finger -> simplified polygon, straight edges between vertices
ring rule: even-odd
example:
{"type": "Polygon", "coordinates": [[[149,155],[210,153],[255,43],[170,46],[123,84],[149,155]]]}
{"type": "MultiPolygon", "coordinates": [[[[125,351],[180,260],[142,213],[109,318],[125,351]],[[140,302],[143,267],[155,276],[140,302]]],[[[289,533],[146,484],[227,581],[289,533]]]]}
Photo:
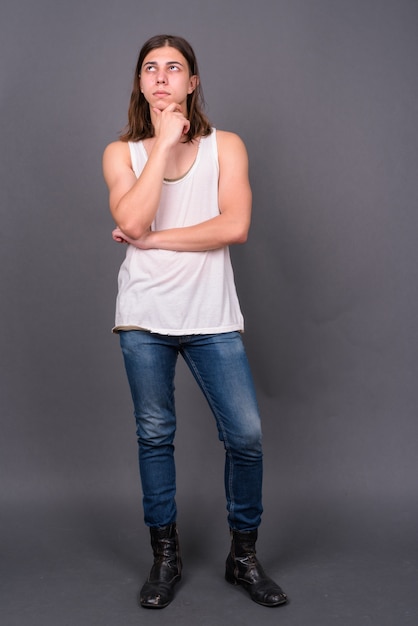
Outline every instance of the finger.
{"type": "Polygon", "coordinates": [[[176,112],[180,112],[182,111],[181,107],[178,103],[174,102],[172,102],[167,106],[165,110],[167,111],[176,112]]]}
{"type": "Polygon", "coordinates": [[[169,112],[176,112],[177,110],[178,105],[175,103],[170,103],[170,104],[166,106],[162,105],[162,108],[152,107],[153,112],[158,116],[160,116],[164,113],[169,112]]]}

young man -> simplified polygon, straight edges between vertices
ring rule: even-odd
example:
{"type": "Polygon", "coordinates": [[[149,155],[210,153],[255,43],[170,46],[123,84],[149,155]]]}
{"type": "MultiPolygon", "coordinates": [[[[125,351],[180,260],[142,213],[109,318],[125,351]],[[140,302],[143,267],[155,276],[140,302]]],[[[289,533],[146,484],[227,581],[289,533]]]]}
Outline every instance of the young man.
{"type": "Polygon", "coordinates": [[[226,562],[226,578],[230,583],[243,585],[254,601],[266,606],[277,606],[286,602],[286,596],[278,585],[265,574],[255,554],[255,543],[261,518],[262,456],[260,419],[251,375],[242,342],[243,320],[236,292],[228,245],[246,242],[250,223],[251,199],[246,148],[237,135],[213,129],[202,111],[202,98],[196,58],[190,45],[180,37],[161,35],[147,40],[140,52],[135,73],[126,133],[106,148],[104,155],[104,175],[110,191],[110,209],[117,226],[113,233],[115,241],[129,244],[119,275],[115,331],[119,336],[135,410],[145,523],[149,526],[154,559],[150,574],[139,594],[139,603],[146,608],[163,608],[171,602],[182,569],[176,525],[174,438],[176,426],[173,382],[177,357],[181,354],[206,397],[216,420],[219,436],[225,447],[225,487],[232,548],[226,562]]]}

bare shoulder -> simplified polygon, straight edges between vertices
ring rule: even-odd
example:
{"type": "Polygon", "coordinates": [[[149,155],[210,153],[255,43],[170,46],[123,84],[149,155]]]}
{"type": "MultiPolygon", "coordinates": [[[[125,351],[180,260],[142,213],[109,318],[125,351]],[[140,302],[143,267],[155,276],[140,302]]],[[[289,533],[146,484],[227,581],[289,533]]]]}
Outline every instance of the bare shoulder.
{"type": "Polygon", "coordinates": [[[133,174],[129,147],[127,142],[117,141],[111,143],[105,148],[103,156],[103,173],[106,181],[109,187],[115,184],[122,178],[131,177],[133,174]]]}
{"type": "Polygon", "coordinates": [[[232,168],[236,169],[238,168],[244,171],[248,168],[248,154],[244,143],[238,135],[232,132],[226,131],[216,131],[219,163],[221,170],[225,170],[232,168]]]}
{"type": "Polygon", "coordinates": [[[218,148],[219,151],[224,152],[242,152],[246,153],[245,145],[242,139],[235,133],[229,131],[217,130],[216,133],[218,148]]]}
{"type": "Polygon", "coordinates": [[[128,143],[123,141],[118,140],[111,143],[105,148],[103,156],[104,161],[115,161],[113,160],[121,161],[130,162],[130,155],[128,143]]]}

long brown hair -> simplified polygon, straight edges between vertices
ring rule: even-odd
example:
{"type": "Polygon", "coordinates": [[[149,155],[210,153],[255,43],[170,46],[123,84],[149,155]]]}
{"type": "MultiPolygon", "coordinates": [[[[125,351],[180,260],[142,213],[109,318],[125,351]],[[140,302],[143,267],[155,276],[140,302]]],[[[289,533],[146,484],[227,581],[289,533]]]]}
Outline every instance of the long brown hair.
{"type": "MultiPolygon", "coordinates": [[[[167,46],[177,49],[187,61],[190,75],[200,76],[195,54],[190,44],[182,37],[170,35],[157,35],[146,41],[140,51],[135,70],[133,85],[128,112],[128,124],[119,139],[123,141],[136,141],[149,138],[154,136],[154,129],[151,120],[149,105],[141,91],[139,78],[145,57],[153,50],[167,46]]],[[[187,96],[187,109],[190,128],[186,138],[188,142],[200,136],[208,136],[212,131],[211,124],[203,112],[204,104],[203,92],[199,80],[193,92],[187,96]]]]}

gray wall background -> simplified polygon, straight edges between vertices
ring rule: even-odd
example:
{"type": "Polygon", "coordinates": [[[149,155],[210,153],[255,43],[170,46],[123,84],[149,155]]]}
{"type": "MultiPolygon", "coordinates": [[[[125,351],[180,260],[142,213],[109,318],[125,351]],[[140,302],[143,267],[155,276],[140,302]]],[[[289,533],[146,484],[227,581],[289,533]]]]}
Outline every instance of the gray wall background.
{"type": "MultiPolygon", "coordinates": [[[[233,250],[236,279],[246,320],[245,340],[256,380],[264,422],[265,448],[265,525],[268,532],[277,527],[289,543],[300,518],[316,513],[318,527],[364,523],[364,508],[395,525],[416,515],[417,437],[417,173],[418,160],[417,113],[418,3],[412,0],[236,0],[188,1],[3,0],[0,10],[1,202],[1,401],[0,473],[2,500],[9,507],[24,502],[79,502],[131,500],[140,509],[132,407],[116,336],[111,336],[117,273],[125,251],[112,242],[106,190],[101,174],[101,154],[125,123],[133,70],[139,46],[151,35],[166,31],[188,37],[197,52],[209,116],[216,127],[238,132],[248,146],[254,195],[254,218],[249,243],[233,250]]],[[[182,364],[177,381],[179,422],[177,444],[180,515],[189,523],[210,519],[224,525],[222,474],[223,455],[209,411],[182,364]]]]}

